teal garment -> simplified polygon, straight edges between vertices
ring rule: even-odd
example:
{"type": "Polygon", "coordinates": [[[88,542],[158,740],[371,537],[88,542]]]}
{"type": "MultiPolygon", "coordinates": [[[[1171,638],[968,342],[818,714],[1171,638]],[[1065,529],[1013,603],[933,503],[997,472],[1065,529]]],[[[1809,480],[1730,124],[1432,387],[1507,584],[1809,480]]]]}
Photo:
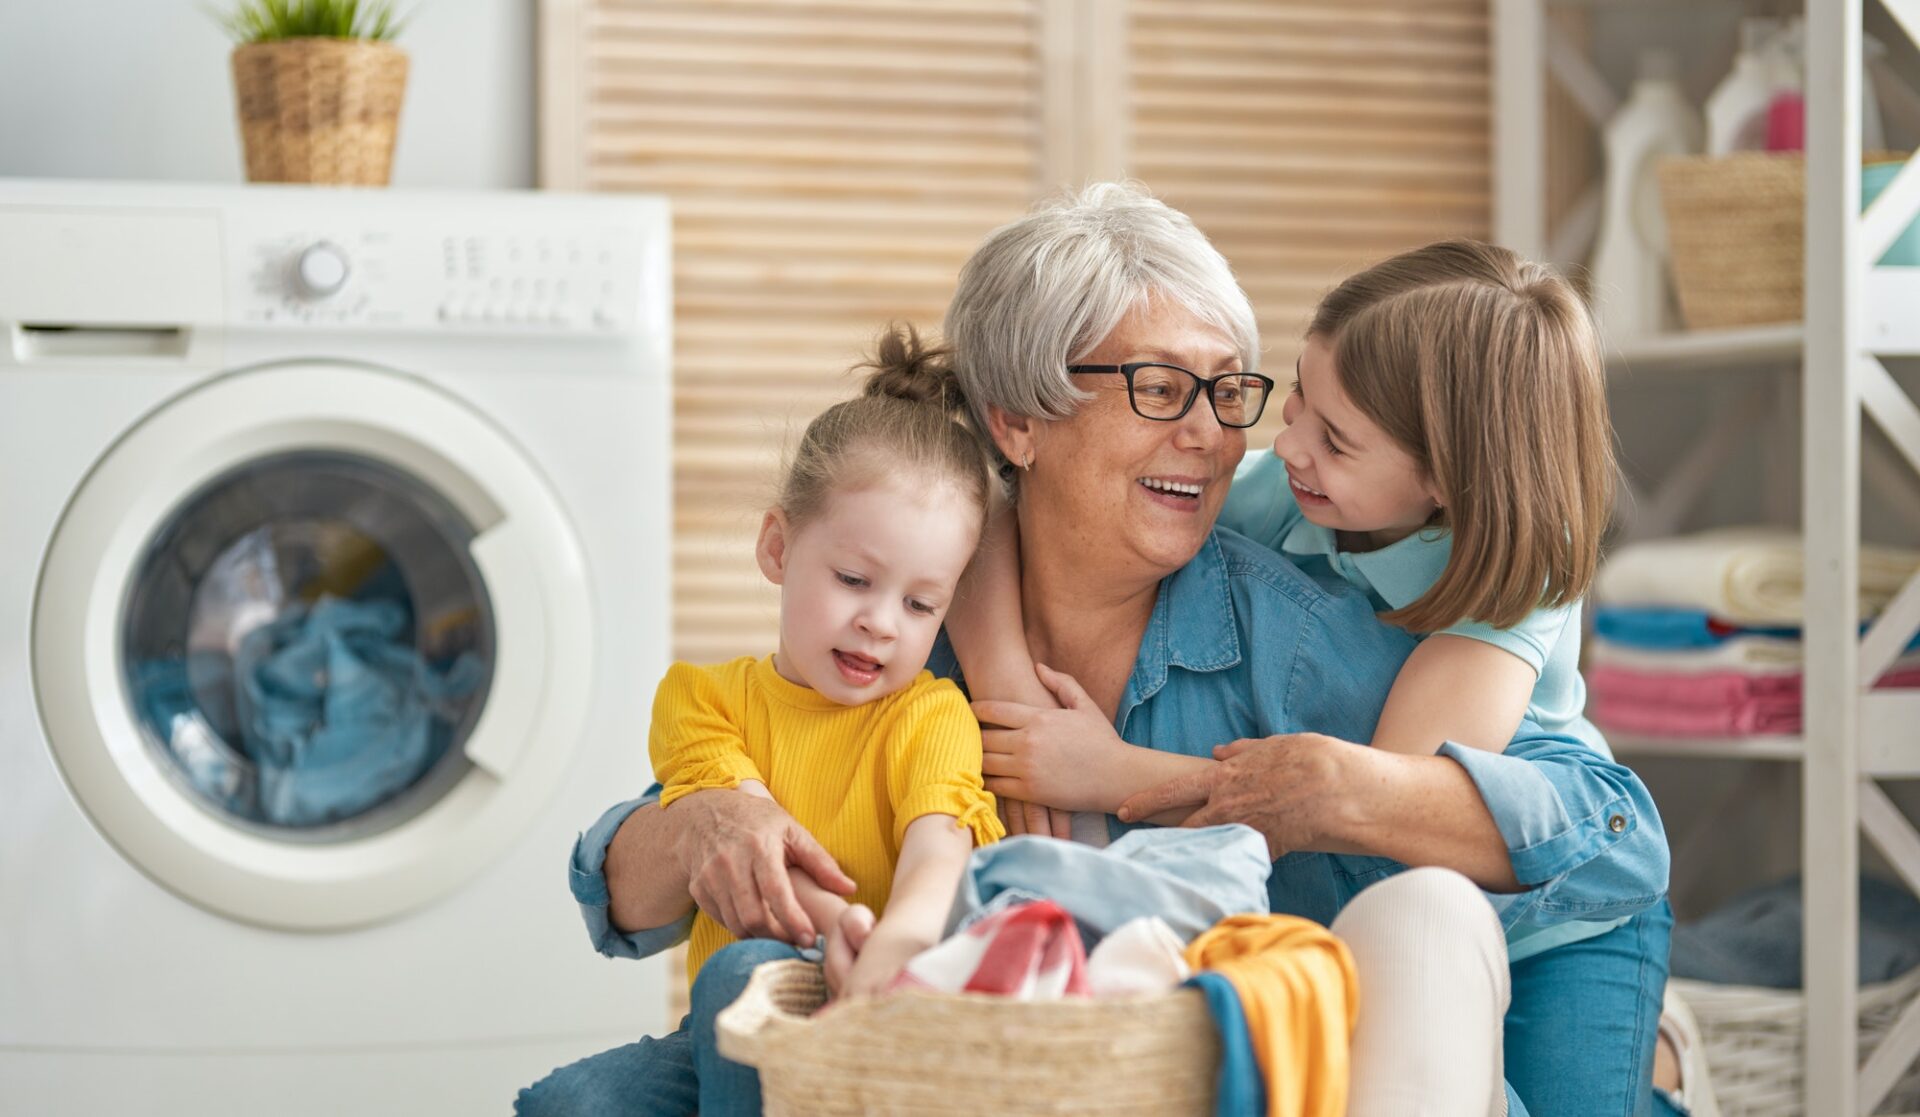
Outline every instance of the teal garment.
{"type": "MultiPolygon", "coordinates": [[[[1427,592],[1443,573],[1451,553],[1451,535],[1443,529],[1418,532],[1377,551],[1353,552],[1340,550],[1335,531],[1306,520],[1289,485],[1284,462],[1269,450],[1249,451],[1240,465],[1217,523],[1285,555],[1308,573],[1333,574],[1367,595],[1377,612],[1406,607],[1427,592]]],[[[1549,732],[1575,737],[1611,760],[1611,751],[1600,731],[1584,717],[1585,687],[1578,666],[1581,631],[1581,604],[1538,609],[1511,628],[1502,629],[1466,620],[1440,631],[1489,643],[1522,659],[1536,672],[1537,682],[1524,717],[1549,732]]],[[[1556,946],[1600,935],[1622,921],[1518,929],[1509,938],[1509,956],[1516,961],[1556,946]]]]}

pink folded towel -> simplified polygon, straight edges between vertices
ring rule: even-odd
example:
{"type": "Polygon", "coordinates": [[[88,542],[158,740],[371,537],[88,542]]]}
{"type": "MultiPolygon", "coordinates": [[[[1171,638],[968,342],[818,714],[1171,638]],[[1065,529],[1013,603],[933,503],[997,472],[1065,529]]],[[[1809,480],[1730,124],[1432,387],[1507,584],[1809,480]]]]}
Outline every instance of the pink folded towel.
{"type": "MultiPolygon", "coordinates": [[[[1656,737],[1716,737],[1795,734],[1802,730],[1803,673],[1718,671],[1698,673],[1644,671],[1612,666],[1597,666],[1588,670],[1588,716],[1603,729],[1656,737]]],[[[1920,667],[1902,666],[1885,673],[1876,684],[1876,689],[1920,687],[1920,667]]]]}

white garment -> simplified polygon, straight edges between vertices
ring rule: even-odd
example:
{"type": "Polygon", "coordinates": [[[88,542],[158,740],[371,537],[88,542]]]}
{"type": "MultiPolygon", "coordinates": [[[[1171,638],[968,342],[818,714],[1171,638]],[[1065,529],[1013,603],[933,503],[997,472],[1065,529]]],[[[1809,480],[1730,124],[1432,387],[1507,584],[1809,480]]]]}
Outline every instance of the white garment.
{"type": "MultiPolygon", "coordinates": [[[[1803,670],[1804,643],[1797,639],[1760,636],[1734,636],[1710,648],[1648,649],[1625,646],[1597,636],[1588,645],[1589,667],[1608,666],[1667,674],[1680,674],[1734,671],[1758,677],[1798,675],[1803,670]]],[[[1888,666],[1889,671],[1920,667],[1920,650],[1900,656],[1888,666]]]]}
{"type": "Polygon", "coordinates": [[[1164,993],[1174,988],[1191,976],[1191,970],[1183,958],[1184,944],[1166,922],[1157,916],[1144,916],[1128,921],[1100,941],[1088,957],[1087,976],[1094,997],[1164,993]]]}
{"type": "MultiPolygon", "coordinates": [[[[1600,570],[1594,588],[1594,600],[1607,604],[1684,607],[1705,610],[1720,619],[1738,624],[1798,626],[1803,623],[1805,570],[1801,534],[1784,529],[1755,527],[1725,529],[1631,544],[1614,553],[1600,570]]],[[[1860,610],[1863,616],[1875,615],[1920,568],[1920,552],[1864,545],[1860,550],[1860,610]]]]}
{"type": "Polygon", "coordinates": [[[1479,889],[1461,873],[1428,866],[1403,872],[1365,889],[1336,917],[1331,929],[1351,950],[1361,991],[1359,1016],[1352,1043],[1349,1117],[1505,1117],[1502,1023],[1510,1001],[1510,979],[1505,937],[1493,909],[1479,889]]]}

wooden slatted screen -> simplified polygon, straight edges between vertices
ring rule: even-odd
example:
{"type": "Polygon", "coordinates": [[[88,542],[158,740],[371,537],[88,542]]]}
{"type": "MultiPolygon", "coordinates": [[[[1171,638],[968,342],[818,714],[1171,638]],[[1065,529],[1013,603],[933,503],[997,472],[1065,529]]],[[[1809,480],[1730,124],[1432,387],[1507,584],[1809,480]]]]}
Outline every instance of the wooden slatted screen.
{"type": "MultiPolygon", "coordinates": [[[[1487,0],[543,0],[542,165],[547,186],[665,192],[675,211],[675,657],[707,662],[773,647],[775,597],[751,563],[751,540],[770,493],[778,448],[812,415],[853,388],[843,371],[889,318],[937,327],[960,264],[989,229],[1024,212],[1047,182],[1127,172],[1194,217],[1234,263],[1260,314],[1270,372],[1286,383],[1309,308],[1345,272],[1396,250],[1452,233],[1486,235],[1490,222],[1487,0]]],[[[1278,429],[1276,408],[1252,443],[1278,429]]]]}
{"type": "MultiPolygon", "coordinates": [[[[1391,253],[1450,235],[1489,236],[1491,207],[1489,26],[1486,0],[1129,0],[1133,119],[1130,172],[1194,218],[1232,262],[1256,309],[1264,341],[1263,367],[1283,388],[1290,383],[1302,333],[1317,299],[1343,276],[1391,253]]],[[[1276,406],[1249,435],[1250,447],[1272,439],[1281,426],[1276,406]]]]}
{"type": "Polygon", "coordinates": [[[1037,0],[601,0],[584,6],[582,188],[665,192],[672,200],[675,244],[675,657],[705,662],[772,649],[777,599],[752,562],[753,537],[770,497],[778,454],[810,417],[854,389],[846,371],[885,322],[896,319],[937,330],[958,269],[987,231],[1027,210],[1038,183],[1037,0]]]}

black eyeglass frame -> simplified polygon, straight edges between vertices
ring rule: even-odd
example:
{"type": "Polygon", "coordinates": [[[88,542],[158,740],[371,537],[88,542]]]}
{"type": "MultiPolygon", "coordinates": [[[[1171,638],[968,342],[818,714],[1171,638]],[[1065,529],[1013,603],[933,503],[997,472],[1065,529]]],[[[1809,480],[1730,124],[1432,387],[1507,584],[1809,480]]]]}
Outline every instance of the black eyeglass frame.
{"type": "Polygon", "coordinates": [[[1141,361],[1115,365],[1085,364],[1069,365],[1066,370],[1070,374],[1121,374],[1125,379],[1130,406],[1136,415],[1146,420],[1173,422],[1184,418],[1204,388],[1217,421],[1223,426],[1236,429],[1250,428],[1258,423],[1276,385],[1275,380],[1258,373],[1232,372],[1208,379],[1179,366],[1155,361],[1141,361]],[[1141,411],[1134,393],[1134,376],[1141,369],[1150,367],[1170,369],[1187,375],[1194,383],[1185,401],[1175,414],[1163,416],[1150,415],[1141,411]],[[1229,422],[1221,415],[1214,387],[1228,377],[1239,378],[1250,377],[1260,382],[1264,388],[1259,408],[1246,423],[1229,422]]]}

